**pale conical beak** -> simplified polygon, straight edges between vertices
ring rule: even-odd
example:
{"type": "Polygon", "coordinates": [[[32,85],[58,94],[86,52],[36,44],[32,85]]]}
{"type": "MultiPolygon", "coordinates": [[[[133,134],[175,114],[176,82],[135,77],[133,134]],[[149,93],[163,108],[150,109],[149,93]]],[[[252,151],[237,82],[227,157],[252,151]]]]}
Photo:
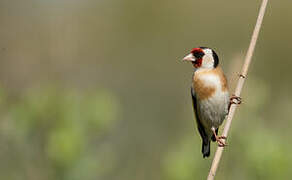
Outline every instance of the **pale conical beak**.
{"type": "Polygon", "coordinates": [[[192,53],[189,54],[183,58],[183,61],[195,61],[196,60],[192,53]]]}

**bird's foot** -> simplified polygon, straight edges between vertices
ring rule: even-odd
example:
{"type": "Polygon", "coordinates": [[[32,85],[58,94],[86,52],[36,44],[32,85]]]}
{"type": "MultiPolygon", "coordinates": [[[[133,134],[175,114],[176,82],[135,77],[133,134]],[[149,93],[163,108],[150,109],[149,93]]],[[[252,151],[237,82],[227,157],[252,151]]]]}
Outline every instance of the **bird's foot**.
{"type": "Polygon", "coordinates": [[[224,140],[228,138],[224,136],[215,136],[216,140],[216,142],[217,142],[219,147],[223,147],[227,146],[227,143],[221,139],[225,139],[224,140]]]}
{"type": "Polygon", "coordinates": [[[230,102],[228,106],[228,111],[229,111],[232,104],[240,105],[242,102],[242,98],[238,96],[234,95],[233,94],[230,98],[230,102]]]}
{"type": "Polygon", "coordinates": [[[219,140],[220,139],[227,139],[227,137],[225,136],[217,136],[219,140]]]}
{"type": "Polygon", "coordinates": [[[214,137],[215,135],[216,142],[217,142],[219,147],[222,147],[227,146],[226,142],[224,141],[228,138],[225,136],[217,136],[217,135],[216,131],[214,127],[211,128],[211,129],[213,133],[214,137]]]}
{"type": "Polygon", "coordinates": [[[242,98],[238,96],[234,95],[233,94],[230,98],[230,104],[237,104],[238,105],[242,103],[242,98]]]}

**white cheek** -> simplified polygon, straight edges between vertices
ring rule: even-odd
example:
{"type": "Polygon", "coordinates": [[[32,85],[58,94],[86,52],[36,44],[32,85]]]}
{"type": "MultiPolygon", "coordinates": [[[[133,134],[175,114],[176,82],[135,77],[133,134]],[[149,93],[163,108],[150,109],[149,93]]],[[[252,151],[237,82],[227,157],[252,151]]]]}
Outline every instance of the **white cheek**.
{"type": "Polygon", "coordinates": [[[207,68],[213,68],[214,60],[213,61],[213,56],[209,54],[206,54],[203,58],[202,67],[207,68]]]}
{"type": "Polygon", "coordinates": [[[205,49],[203,50],[205,54],[212,54],[212,50],[210,49],[205,49]]]}

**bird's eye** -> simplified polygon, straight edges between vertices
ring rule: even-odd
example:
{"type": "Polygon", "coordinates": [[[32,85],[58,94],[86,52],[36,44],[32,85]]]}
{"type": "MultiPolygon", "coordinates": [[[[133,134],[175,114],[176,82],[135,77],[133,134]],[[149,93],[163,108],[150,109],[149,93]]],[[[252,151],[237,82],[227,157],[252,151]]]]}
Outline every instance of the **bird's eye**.
{"type": "Polygon", "coordinates": [[[194,53],[194,56],[199,59],[200,57],[201,59],[204,55],[204,52],[196,52],[198,53],[194,53]]]}
{"type": "Polygon", "coordinates": [[[204,53],[202,49],[200,48],[196,48],[192,49],[191,53],[197,58],[199,59],[203,57],[204,55],[204,53]]]}

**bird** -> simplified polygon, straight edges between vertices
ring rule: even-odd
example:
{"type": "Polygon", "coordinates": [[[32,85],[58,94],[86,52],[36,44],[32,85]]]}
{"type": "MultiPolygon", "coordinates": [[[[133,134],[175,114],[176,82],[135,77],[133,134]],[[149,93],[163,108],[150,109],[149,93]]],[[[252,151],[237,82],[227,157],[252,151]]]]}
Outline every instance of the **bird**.
{"type": "Polygon", "coordinates": [[[193,73],[191,91],[193,106],[194,113],[198,130],[202,140],[202,150],[203,158],[210,156],[210,142],[213,141],[218,143],[218,146],[226,146],[225,140],[221,140],[227,138],[224,136],[218,136],[218,131],[219,127],[223,122],[229,111],[230,104],[234,101],[230,101],[236,98],[239,102],[240,98],[235,96],[230,99],[227,80],[222,69],[219,65],[219,60],[218,56],[214,50],[210,48],[206,47],[198,47],[192,49],[190,53],[183,58],[183,61],[191,62],[193,66],[193,73]]]}

